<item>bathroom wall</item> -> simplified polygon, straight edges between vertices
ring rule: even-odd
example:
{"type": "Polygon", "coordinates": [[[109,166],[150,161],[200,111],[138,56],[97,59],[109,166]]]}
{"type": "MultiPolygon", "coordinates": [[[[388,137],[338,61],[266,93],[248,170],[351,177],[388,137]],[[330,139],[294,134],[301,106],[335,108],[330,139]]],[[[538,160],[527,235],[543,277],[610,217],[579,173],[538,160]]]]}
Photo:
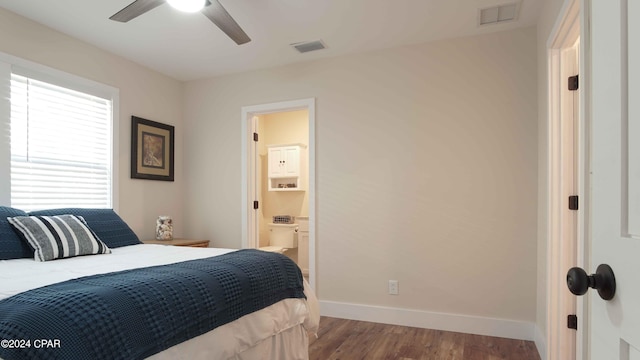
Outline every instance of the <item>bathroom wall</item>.
{"type": "MultiPolygon", "coordinates": [[[[297,191],[285,192],[268,191],[268,184],[267,173],[268,169],[267,146],[272,145],[301,143],[308,146],[309,141],[308,114],[307,110],[294,111],[268,114],[259,117],[260,128],[259,155],[263,174],[261,183],[262,207],[262,217],[260,236],[260,245],[265,247],[268,243],[268,230],[265,225],[271,221],[274,215],[308,216],[308,191],[301,192],[297,191]]],[[[308,167],[308,161],[304,160],[303,164],[308,167]]],[[[308,183],[303,186],[308,189],[308,183]]]]}

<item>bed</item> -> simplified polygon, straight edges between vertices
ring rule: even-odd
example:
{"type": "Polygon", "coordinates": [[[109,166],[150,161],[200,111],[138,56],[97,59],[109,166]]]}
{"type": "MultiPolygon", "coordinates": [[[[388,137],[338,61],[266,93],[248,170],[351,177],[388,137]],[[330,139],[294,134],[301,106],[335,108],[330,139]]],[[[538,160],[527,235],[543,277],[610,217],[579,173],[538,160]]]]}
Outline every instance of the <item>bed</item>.
{"type": "Polygon", "coordinates": [[[0,347],[0,358],[5,360],[37,358],[67,358],[71,349],[80,359],[84,351],[97,351],[91,358],[208,359],[308,359],[308,335],[317,332],[319,317],[317,300],[297,267],[293,267],[283,255],[251,249],[243,250],[177,247],[141,244],[127,225],[112,210],[82,209],[60,209],[26,213],[16,209],[0,207],[0,274],[0,340],[4,341],[0,347]],[[86,226],[108,247],[109,253],[89,256],[77,256],[47,261],[34,261],[34,251],[17,229],[3,219],[39,216],[50,217],[62,214],[82,217],[86,226]],[[238,293],[242,304],[230,301],[228,290],[226,300],[209,299],[210,294],[204,294],[205,285],[224,288],[224,281],[233,282],[235,288],[260,294],[238,293]],[[145,315],[134,322],[132,329],[116,328],[100,323],[116,308],[117,318],[133,319],[145,315]],[[110,309],[102,293],[104,282],[121,291],[110,309]],[[74,323],[86,315],[87,319],[77,329],[54,318],[72,318],[74,323]],[[48,304],[44,307],[51,313],[42,313],[41,301],[62,303],[62,311],[48,304]],[[90,287],[90,293],[77,294],[78,284],[90,287]],[[31,335],[18,335],[32,323],[31,335]],[[86,297],[102,299],[94,306],[86,297]],[[70,316],[77,308],[87,314],[70,316]],[[286,296],[271,289],[285,288],[286,296]],[[139,303],[128,303],[130,297],[137,297],[139,303]],[[226,280],[210,278],[220,273],[226,280]],[[165,287],[171,297],[160,291],[165,287]],[[143,283],[151,283],[146,291],[143,283]],[[195,316],[196,321],[185,319],[195,316]]]}

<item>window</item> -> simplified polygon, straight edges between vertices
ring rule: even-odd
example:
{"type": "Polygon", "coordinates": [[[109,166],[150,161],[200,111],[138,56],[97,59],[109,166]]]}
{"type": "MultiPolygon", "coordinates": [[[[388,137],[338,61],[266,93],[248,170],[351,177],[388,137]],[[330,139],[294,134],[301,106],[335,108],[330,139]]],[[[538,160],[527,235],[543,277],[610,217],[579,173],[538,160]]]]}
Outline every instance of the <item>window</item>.
{"type": "Polygon", "coordinates": [[[112,163],[112,100],[35,79],[12,71],[10,79],[10,192],[11,206],[27,211],[41,209],[67,207],[102,208],[113,208],[112,163]]]}

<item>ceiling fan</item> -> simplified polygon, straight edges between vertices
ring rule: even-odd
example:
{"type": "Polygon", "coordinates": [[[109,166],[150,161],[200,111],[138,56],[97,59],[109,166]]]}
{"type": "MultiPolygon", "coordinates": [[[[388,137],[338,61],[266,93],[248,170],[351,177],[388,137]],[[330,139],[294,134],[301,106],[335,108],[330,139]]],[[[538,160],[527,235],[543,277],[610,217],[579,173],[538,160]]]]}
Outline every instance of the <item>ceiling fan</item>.
{"type": "Polygon", "coordinates": [[[167,2],[171,5],[184,11],[189,11],[193,12],[198,11],[202,13],[228,36],[239,45],[252,41],[238,24],[217,0],[200,0],[196,7],[189,9],[190,8],[181,9],[181,0],[136,0],[109,18],[114,21],[127,22],[167,2]]]}

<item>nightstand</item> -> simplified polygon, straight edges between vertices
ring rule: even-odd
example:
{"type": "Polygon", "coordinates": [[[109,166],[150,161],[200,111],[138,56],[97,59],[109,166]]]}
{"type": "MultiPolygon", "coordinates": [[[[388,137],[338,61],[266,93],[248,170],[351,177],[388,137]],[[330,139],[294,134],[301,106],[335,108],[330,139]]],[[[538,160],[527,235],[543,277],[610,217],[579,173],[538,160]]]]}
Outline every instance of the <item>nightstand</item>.
{"type": "Polygon", "coordinates": [[[142,242],[145,244],[157,244],[177,246],[196,247],[208,247],[210,240],[206,240],[184,239],[179,239],[175,238],[171,240],[143,240],[142,242]]]}

